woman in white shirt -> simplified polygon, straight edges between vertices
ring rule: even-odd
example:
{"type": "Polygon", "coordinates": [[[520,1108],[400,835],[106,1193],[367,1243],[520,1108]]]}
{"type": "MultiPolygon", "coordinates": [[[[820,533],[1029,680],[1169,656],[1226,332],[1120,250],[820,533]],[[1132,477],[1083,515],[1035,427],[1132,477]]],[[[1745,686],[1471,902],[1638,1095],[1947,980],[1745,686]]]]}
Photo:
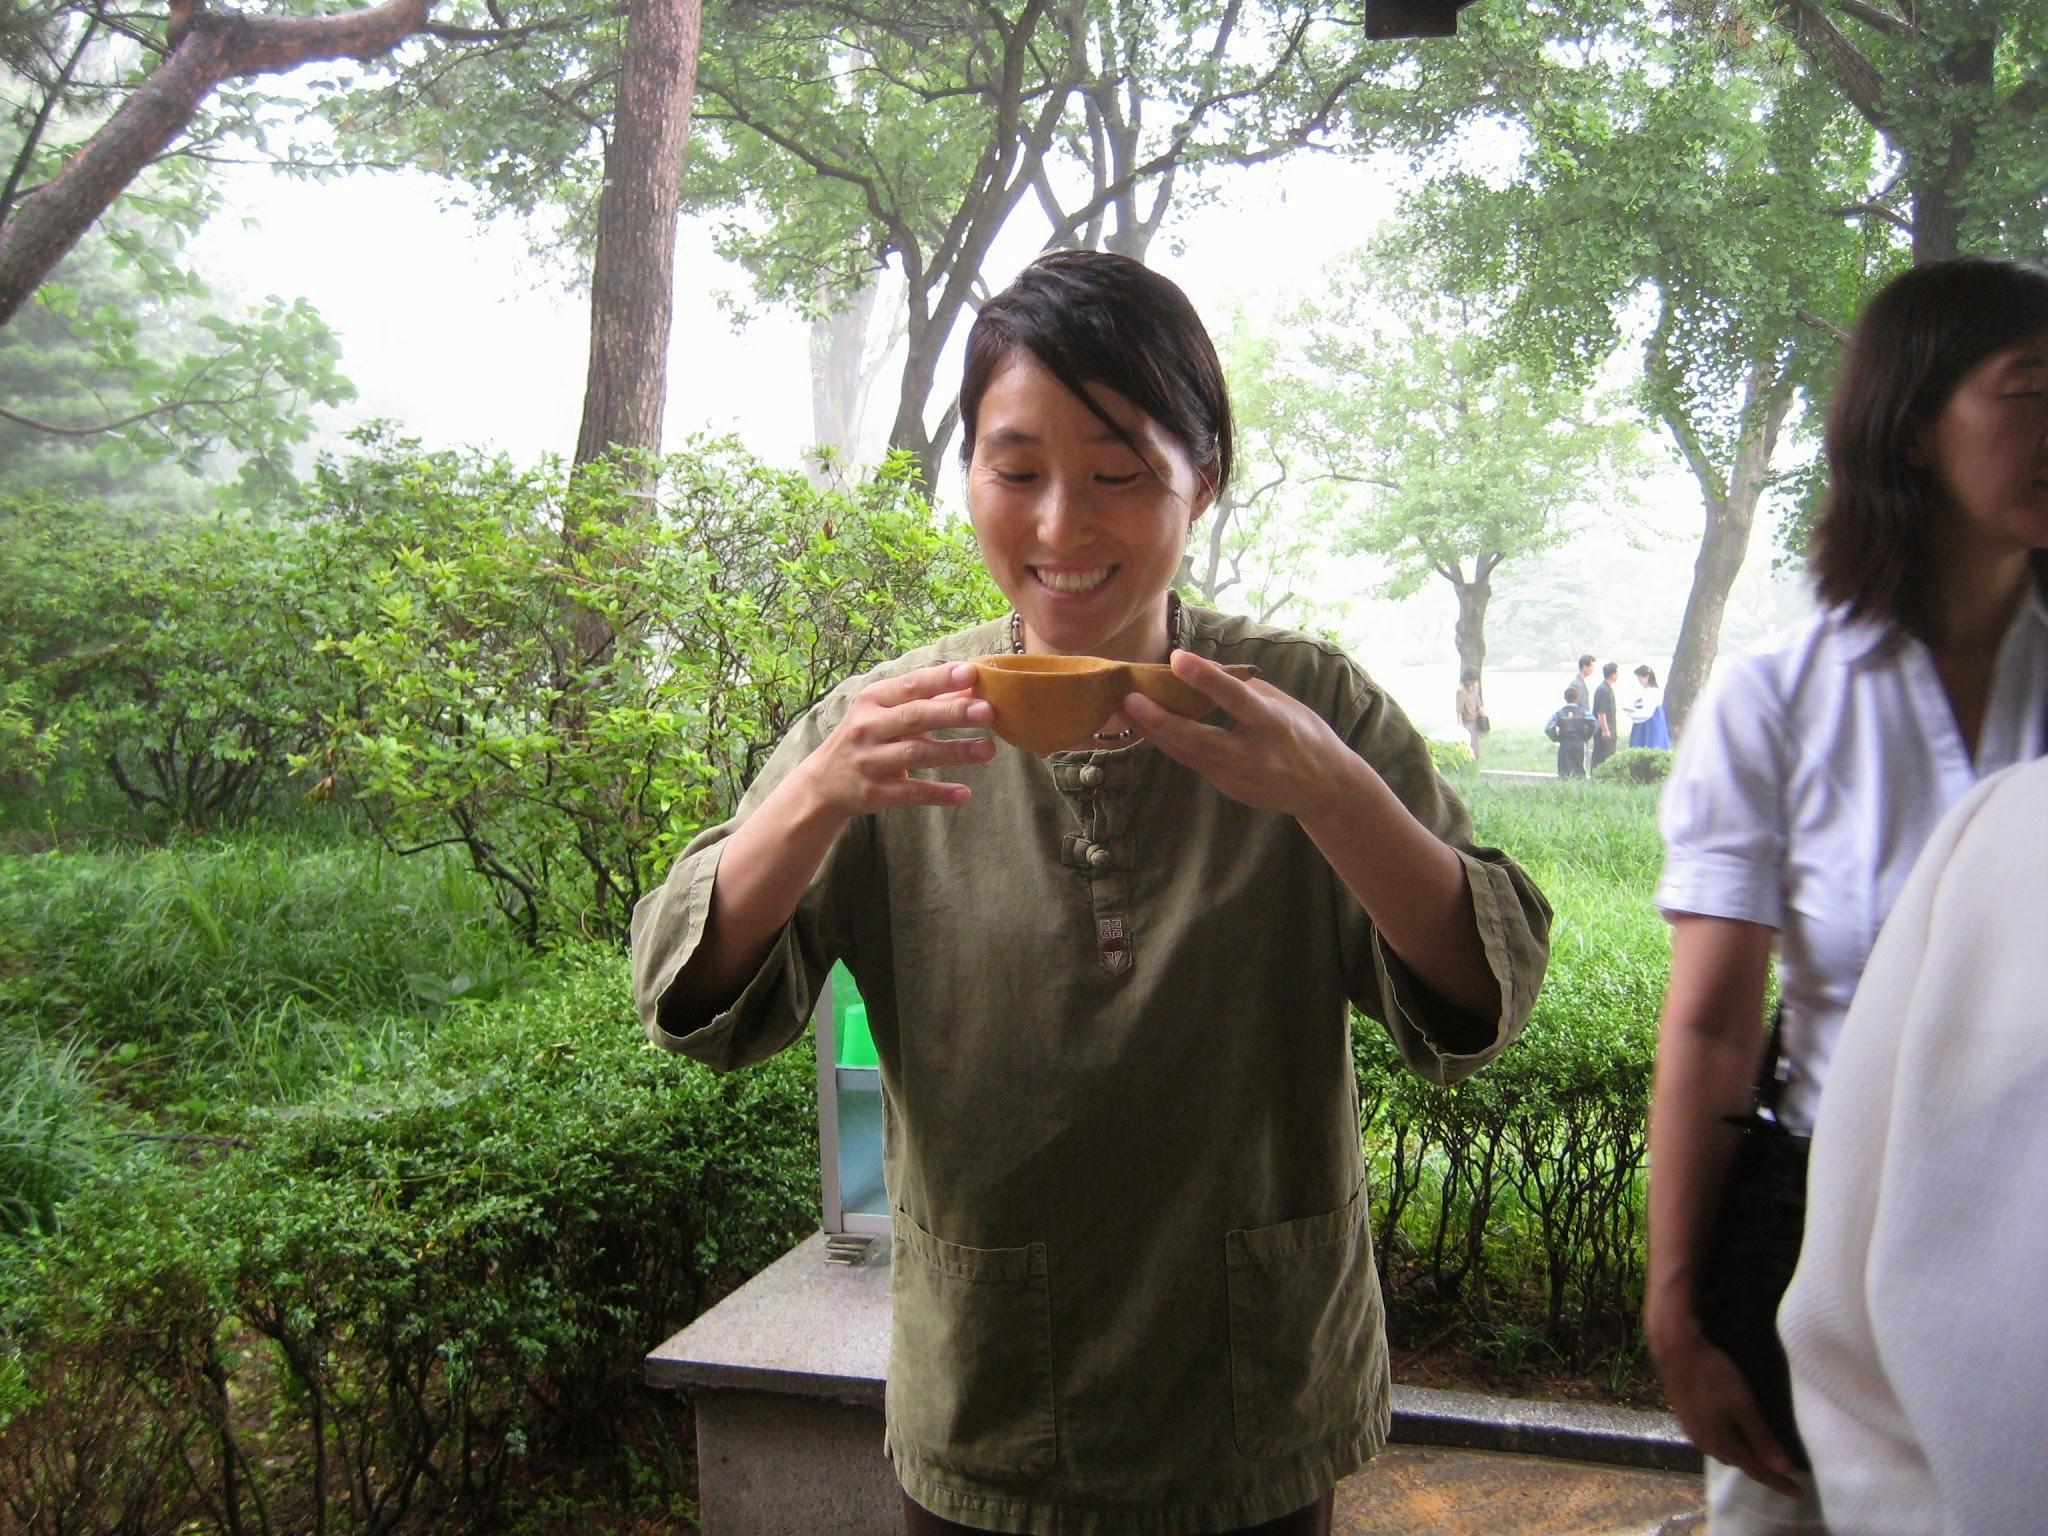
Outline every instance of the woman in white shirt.
{"type": "Polygon", "coordinates": [[[1780,1316],[1800,1425],[1829,1527],[1840,1536],[2033,1536],[2048,1509],[2048,1458],[2041,1453],[2048,1398],[2048,1224],[2041,1219],[2048,1164],[2048,949],[2041,941],[2048,904],[2048,759],[2000,774],[1971,795],[1937,830],[1886,924],[1842,1031],[1813,1136],[1805,1244],[1780,1316]]]}
{"type": "Polygon", "coordinates": [[[1634,674],[1638,686],[1637,691],[1623,706],[1623,713],[1632,723],[1628,746],[1632,748],[1670,748],[1671,740],[1664,710],[1662,690],[1658,685],[1654,670],[1646,664],[1636,667],[1634,674]]]}
{"type": "Polygon", "coordinates": [[[1965,258],[1913,269],[1874,299],[1852,341],[1827,422],[1829,489],[1811,557],[1823,613],[1780,643],[1723,663],[1689,728],[1661,808],[1668,854],[1657,898],[1673,925],[1671,977],[1662,1017],[1650,1122],[1649,1259],[1644,1318],[1650,1351],[1680,1421],[1708,1458],[1708,1501],[1715,1535],[1825,1531],[1809,1480],[1764,1423],[1748,1383],[1701,1331],[1697,1295],[1701,1260],[1738,1138],[1726,1120],[1749,1110],[1764,1045],[1763,998],[1775,948],[1783,1007],[1780,1118],[1794,1132],[1808,1131],[1836,1037],[1877,932],[1935,824],[1986,775],[2048,748],[2048,283],[2035,267],[1965,258]]]}

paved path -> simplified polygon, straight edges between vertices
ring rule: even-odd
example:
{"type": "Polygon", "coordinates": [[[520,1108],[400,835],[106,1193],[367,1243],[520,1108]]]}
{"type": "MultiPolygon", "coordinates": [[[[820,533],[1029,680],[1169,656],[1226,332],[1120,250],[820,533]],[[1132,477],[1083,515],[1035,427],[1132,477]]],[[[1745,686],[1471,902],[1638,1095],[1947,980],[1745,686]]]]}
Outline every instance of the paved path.
{"type": "Polygon", "coordinates": [[[1700,1479],[1691,1475],[1601,1466],[1552,1458],[1393,1445],[1337,1489],[1332,1536],[1538,1536],[1705,1536],[1700,1479]]]}

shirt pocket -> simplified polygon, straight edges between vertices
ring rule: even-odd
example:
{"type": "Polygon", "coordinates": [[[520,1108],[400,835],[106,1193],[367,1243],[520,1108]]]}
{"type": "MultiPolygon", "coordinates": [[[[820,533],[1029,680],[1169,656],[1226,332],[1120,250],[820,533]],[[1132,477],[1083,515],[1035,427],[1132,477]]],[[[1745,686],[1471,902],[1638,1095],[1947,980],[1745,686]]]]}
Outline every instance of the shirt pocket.
{"type": "Polygon", "coordinates": [[[1298,1454],[1330,1439],[1354,1435],[1371,1407],[1384,1365],[1383,1313],[1366,1220],[1367,1207],[1362,1187],[1345,1207],[1329,1213],[1261,1228],[1229,1231],[1225,1236],[1229,1301],[1230,1361],[1235,1435],[1241,1452],[1257,1460],[1298,1454]]]}
{"type": "Polygon", "coordinates": [[[926,1231],[898,1207],[892,1225],[893,1300],[891,1352],[885,1402],[889,1437],[919,1458],[963,1473],[1006,1476],[1050,1470],[1056,1458],[1048,1266],[1045,1244],[999,1249],[972,1248],[943,1240],[926,1231]]]}

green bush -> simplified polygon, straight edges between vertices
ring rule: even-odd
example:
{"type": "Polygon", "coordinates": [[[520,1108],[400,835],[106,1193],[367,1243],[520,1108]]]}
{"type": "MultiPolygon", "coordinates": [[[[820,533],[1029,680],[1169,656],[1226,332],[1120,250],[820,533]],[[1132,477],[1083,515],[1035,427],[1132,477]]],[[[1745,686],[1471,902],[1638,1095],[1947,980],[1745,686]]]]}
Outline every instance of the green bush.
{"type": "Polygon", "coordinates": [[[0,781],[40,782],[53,773],[110,777],[133,806],[172,826],[208,827],[245,819],[291,779],[291,757],[316,741],[337,706],[333,669],[313,653],[319,636],[356,625],[342,610],[348,584],[295,529],[258,520],[226,518],[161,525],[106,509],[32,498],[0,497],[0,669],[0,781]]]}
{"type": "Polygon", "coordinates": [[[319,759],[352,780],[395,848],[461,847],[529,942],[560,934],[622,940],[634,905],[699,828],[723,816],[794,719],[840,680],[941,633],[993,615],[1001,606],[964,527],[940,528],[902,459],[846,492],[816,489],[800,475],[770,470],[727,441],[700,444],[648,471],[650,490],[624,472],[515,471],[504,463],[418,455],[390,444],[346,467],[324,469],[316,505],[323,536],[359,547],[344,563],[364,574],[361,607],[377,621],[326,643],[351,701],[319,759]]]}
{"type": "Polygon", "coordinates": [[[1468,742],[1430,738],[1427,743],[1432,762],[1439,774],[1452,777],[1470,773],[1476,764],[1468,742]]]}
{"type": "Polygon", "coordinates": [[[1524,1036],[1483,1072],[1456,1088],[1436,1088],[1407,1072],[1379,1027],[1357,1020],[1355,1048],[1383,1277],[1397,1339],[1442,1338],[1447,1320],[1469,1339],[1505,1329],[1540,1339],[1553,1354],[1582,1364],[1631,1354],[1642,1285],[1642,1185],[1649,1076],[1668,955],[1667,932],[1649,900],[1661,850],[1648,804],[1575,787],[1485,783],[1472,787],[1471,808],[1483,839],[1509,849],[1530,872],[1555,908],[1550,968],[1524,1036]]]}
{"type": "Polygon", "coordinates": [[[1673,750],[1658,748],[1623,748],[1601,763],[1594,771],[1594,778],[1603,781],[1639,784],[1660,783],[1669,777],[1674,759],[1673,750]]]}
{"type": "Polygon", "coordinates": [[[342,1087],[303,1106],[244,1113],[195,1168],[149,1152],[73,1197],[57,1235],[0,1252],[0,1296],[10,1296],[0,1392],[0,1506],[21,1513],[83,1498],[68,1529],[263,1529],[479,1529],[494,1517],[509,1469],[528,1452],[604,1439],[632,1407],[640,1354],[738,1279],[778,1255],[814,1224],[818,1196],[813,1063],[798,1049],[755,1071],[722,1077],[648,1045],[637,1029],[624,962],[594,954],[567,962],[555,985],[516,1000],[455,1010],[404,1074],[342,1087]],[[123,1477],[83,1485],[63,1435],[81,1432],[79,1404],[96,1404],[92,1462],[123,1477]]]}

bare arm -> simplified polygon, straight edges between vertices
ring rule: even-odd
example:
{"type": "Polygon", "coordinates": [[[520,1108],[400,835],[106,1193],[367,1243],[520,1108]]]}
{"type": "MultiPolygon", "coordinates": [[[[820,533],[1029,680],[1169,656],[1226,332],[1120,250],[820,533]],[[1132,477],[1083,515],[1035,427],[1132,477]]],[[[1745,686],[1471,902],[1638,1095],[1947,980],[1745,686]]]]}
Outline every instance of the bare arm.
{"type": "Polygon", "coordinates": [[[874,683],[862,691],[832,734],[761,801],[727,840],[719,857],[704,934],[660,1002],[664,1028],[677,1035],[690,1033],[730,1007],[763,964],[842,830],[856,817],[901,805],[953,806],[969,799],[968,787],[942,779],[912,777],[911,770],[987,761],[994,748],[988,737],[931,740],[927,732],[987,724],[991,707],[962,690],[972,686],[974,667],[963,663],[925,668],[874,683]]]}
{"type": "Polygon", "coordinates": [[[1775,930],[1760,924],[1689,915],[1674,921],[1671,973],[1660,1025],[1649,1125],[1649,1247],[1644,1318],[1647,1342],[1674,1409],[1693,1441],[1706,1453],[1790,1494],[1793,1464],[1769,1432],[1732,1361],[1702,1335],[1696,1301],[1700,1262],[1740,1134],[1723,1120],[1747,1112],[1762,1051],[1762,1008],[1775,930]]]}

